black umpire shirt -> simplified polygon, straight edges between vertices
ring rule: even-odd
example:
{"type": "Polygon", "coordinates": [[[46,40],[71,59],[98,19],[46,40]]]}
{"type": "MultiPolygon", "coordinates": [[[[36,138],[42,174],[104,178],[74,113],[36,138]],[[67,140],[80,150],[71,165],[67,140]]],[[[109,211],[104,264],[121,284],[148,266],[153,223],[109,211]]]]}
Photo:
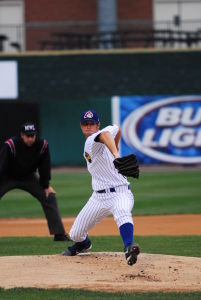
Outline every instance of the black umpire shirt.
{"type": "Polygon", "coordinates": [[[0,150],[0,180],[4,178],[8,178],[20,180],[25,180],[38,171],[40,177],[39,180],[40,185],[44,188],[48,188],[51,177],[50,172],[50,156],[49,149],[47,141],[41,138],[36,138],[35,143],[31,146],[27,146],[24,142],[21,137],[16,136],[7,140],[3,145],[0,150]]]}

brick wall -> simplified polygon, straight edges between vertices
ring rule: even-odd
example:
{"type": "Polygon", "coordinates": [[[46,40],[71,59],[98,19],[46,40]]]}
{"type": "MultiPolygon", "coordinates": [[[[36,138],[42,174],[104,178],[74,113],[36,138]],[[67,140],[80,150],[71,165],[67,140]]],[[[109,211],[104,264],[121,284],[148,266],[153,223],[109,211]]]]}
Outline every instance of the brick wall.
{"type": "MultiPolygon", "coordinates": [[[[97,0],[61,0],[57,1],[53,0],[39,0],[35,1],[31,0],[25,0],[25,12],[26,22],[37,21],[70,21],[93,20],[95,21],[97,17],[97,0]]],[[[130,20],[134,19],[143,20],[152,20],[152,0],[117,0],[118,19],[130,20]]]]}
{"type": "MultiPolygon", "coordinates": [[[[118,29],[122,31],[133,31],[142,29],[143,30],[148,30],[153,28],[152,21],[153,16],[152,7],[152,0],[117,0],[118,2],[118,9],[117,14],[119,23],[118,24],[118,29]],[[131,21],[130,23],[127,21],[131,21]]],[[[138,41],[135,41],[131,38],[127,40],[125,45],[123,46],[131,48],[130,47],[134,48],[139,47],[147,47],[146,44],[143,39],[144,39],[144,35],[140,36],[140,34],[138,34],[138,41]]],[[[149,42],[149,46],[151,46],[154,44],[151,42],[149,42]]]]}
{"type": "MultiPolygon", "coordinates": [[[[51,33],[60,32],[96,32],[97,10],[97,0],[61,0],[57,1],[53,0],[25,0],[25,19],[28,26],[26,32],[26,50],[41,50],[41,41],[55,41],[55,37],[51,33]],[[70,22],[75,24],[73,25],[66,25],[62,27],[57,27],[53,25],[49,28],[39,27],[33,27],[33,23],[39,22],[43,25],[48,22],[58,22],[56,21],[70,22]],[[87,22],[91,22],[91,25],[87,25],[87,22]]],[[[127,25],[125,21],[150,21],[151,25],[152,15],[152,0],[117,0],[117,16],[119,23],[118,28],[121,29],[130,30],[135,29],[135,25],[127,25]]],[[[136,44],[131,41],[127,47],[143,46],[143,44],[136,44]]],[[[56,43],[54,49],[58,49],[56,43]]]]}
{"type": "Polygon", "coordinates": [[[39,0],[35,1],[31,0],[25,0],[25,12],[26,22],[37,21],[71,21],[92,20],[96,20],[96,0],[61,0],[57,1],[53,0],[39,0]]]}
{"type": "Polygon", "coordinates": [[[121,20],[152,20],[152,0],[118,0],[118,19],[121,20]]]}
{"type": "MultiPolygon", "coordinates": [[[[61,0],[57,1],[53,0],[25,0],[25,19],[27,24],[30,25],[30,23],[37,22],[43,23],[44,22],[52,22],[61,21],[66,22],[90,21],[94,22],[97,18],[97,13],[96,0],[61,0]]],[[[39,50],[41,46],[41,40],[51,40],[55,38],[52,35],[53,32],[62,31],[79,31],[88,30],[88,28],[80,29],[78,26],[73,29],[66,26],[62,27],[51,26],[51,28],[36,28],[31,25],[26,31],[26,50],[39,50]]],[[[91,27],[89,30],[92,31],[91,27]]]]}

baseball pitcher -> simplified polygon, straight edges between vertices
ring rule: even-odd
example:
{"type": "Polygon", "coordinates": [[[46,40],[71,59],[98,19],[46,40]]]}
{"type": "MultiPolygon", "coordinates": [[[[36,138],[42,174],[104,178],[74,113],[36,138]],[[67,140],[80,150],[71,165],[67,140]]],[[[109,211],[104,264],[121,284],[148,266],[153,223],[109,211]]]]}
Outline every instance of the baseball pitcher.
{"type": "Polygon", "coordinates": [[[108,126],[101,130],[99,118],[97,112],[93,110],[83,111],[81,118],[81,128],[82,132],[86,138],[84,149],[84,157],[86,161],[88,170],[92,177],[92,186],[93,192],[90,198],[77,217],[69,233],[70,237],[75,243],[66,249],[62,254],[68,256],[73,256],[79,253],[88,251],[92,246],[91,242],[88,236],[88,230],[93,227],[105,217],[112,214],[120,232],[124,245],[125,257],[129,266],[136,263],[138,254],[141,252],[138,244],[133,242],[133,225],[132,210],[134,203],[134,198],[130,188],[130,184],[125,176],[127,175],[138,179],[139,173],[139,169],[135,155],[131,155],[126,157],[120,158],[119,151],[119,142],[121,134],[120,127],[116,125],[108,126]]]}

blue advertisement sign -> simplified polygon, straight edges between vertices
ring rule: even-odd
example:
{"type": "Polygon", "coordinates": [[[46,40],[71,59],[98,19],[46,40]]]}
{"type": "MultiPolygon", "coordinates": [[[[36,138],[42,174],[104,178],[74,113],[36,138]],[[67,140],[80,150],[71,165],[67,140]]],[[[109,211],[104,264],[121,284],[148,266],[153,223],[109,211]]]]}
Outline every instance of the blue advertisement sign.
{"type": "Polygon", "coordinates": [[[201,96],[139,96],[117,97],[112,97],[112,103],[113,123],[119,123],[122,130],[122,136],[120,144],[120,151],[122,156],[135,152],[140,163],[147,164],[156,164],[164,163],[188,165],[201,163],[201,96]]]}

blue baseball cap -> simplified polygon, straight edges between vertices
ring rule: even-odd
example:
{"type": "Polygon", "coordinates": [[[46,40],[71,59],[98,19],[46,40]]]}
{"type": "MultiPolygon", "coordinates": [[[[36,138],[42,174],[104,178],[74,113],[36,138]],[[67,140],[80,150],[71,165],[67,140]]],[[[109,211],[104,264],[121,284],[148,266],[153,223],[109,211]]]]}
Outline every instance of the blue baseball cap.
{"type": "Polygon", "coordinates": [[[87,121],[93,121],[95,123],[99,123],[99,117],[96,111],[94,110],[88,110],[84,111],[81,115],[81,118],[80,123],[83,124],[87,121]]]}

